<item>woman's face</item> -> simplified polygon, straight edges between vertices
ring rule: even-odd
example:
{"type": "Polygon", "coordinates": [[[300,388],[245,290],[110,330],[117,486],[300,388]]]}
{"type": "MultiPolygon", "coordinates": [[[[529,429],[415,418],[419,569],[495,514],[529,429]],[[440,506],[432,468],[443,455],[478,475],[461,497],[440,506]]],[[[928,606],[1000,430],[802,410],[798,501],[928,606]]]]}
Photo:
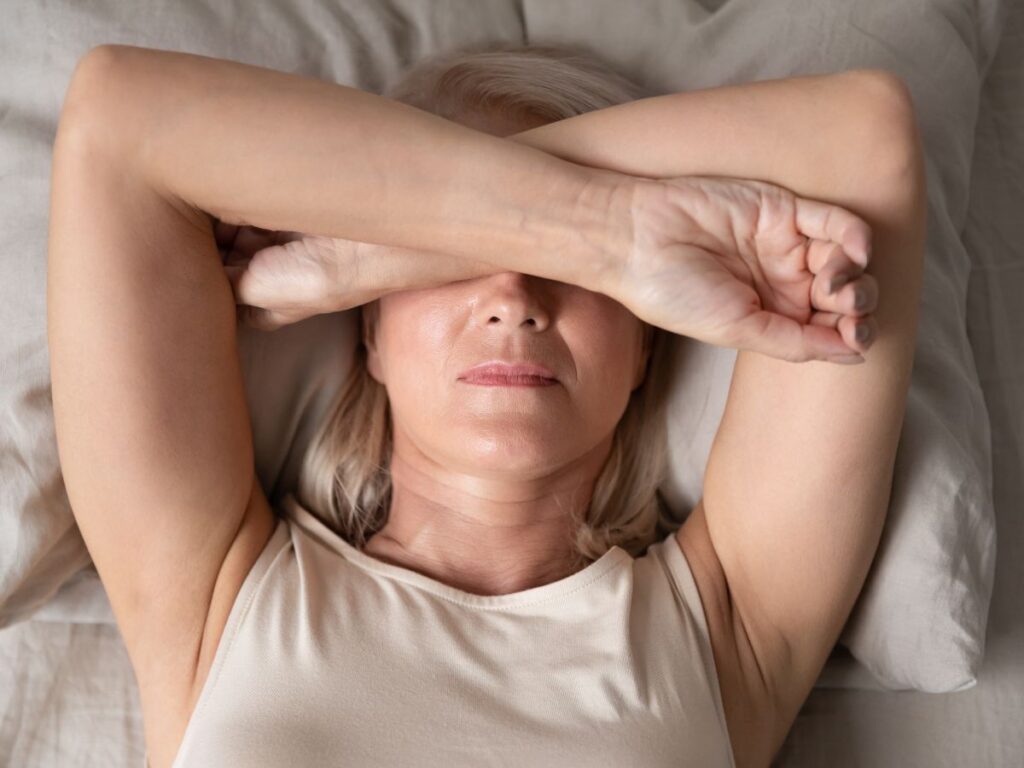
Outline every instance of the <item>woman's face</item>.
{"type": "Polygon", "coordinates": [[[643,380],[646,361],[645,325],[628,310],[610,297],[569,284],[516,272],[503,272],[431,288],[393,292],[380,297],[377,311],[368,313],[368,371],[387,388],[394,426],[424,454],[453,471],[471,474],[490,471],[527,478],[544,476],[609,441],[633,391],[643,380]],[[492,360],[541,363],[552,371],[558,382],[549,386],[491,386],[469,383],[458,378],[467,368],[492,360]]]}
{"type": "MultiPolygon", "coordinates": [[[[574,285],[516,272],[503,272],[433,287],[389,293],[364,309],[369,373],[387,388],[394,429],[418,451],[451,471],[471,474],[492,473],[525,479],[543,477],[609,442],[633,390],[642,383],[649,351],[649,327],[613,298],[574,285]],[[488,361],[531,362],[548,367],[558,380],[551,386],[486,386],[459,379],[464,370],[488,361]]],[[[459,122],[498,135],[507,135],[537,124],[520,121],[513,124],[492,115],[465,118],[459,122]]]]}

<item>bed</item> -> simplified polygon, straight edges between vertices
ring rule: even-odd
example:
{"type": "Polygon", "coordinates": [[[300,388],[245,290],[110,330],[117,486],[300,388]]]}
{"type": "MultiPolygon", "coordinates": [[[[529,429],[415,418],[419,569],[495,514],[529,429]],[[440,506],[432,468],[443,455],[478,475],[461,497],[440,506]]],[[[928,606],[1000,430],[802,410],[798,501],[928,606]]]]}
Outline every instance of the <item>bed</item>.
{"type": "MultiPolygon", "coordinates": [[[[992,514],[995,538],[978,536],[986,546],[977,601],[984,631],[965,683],[953,680],[934,693],[919,685],[888,685],[839,651],[830,660],[773,765],[780,766],[1024,766],[1024,379],[1024,218],[1024,4],[989,0],[903,0],[907,16],[954,25],[969,23],[976,34],[978,98],[964,118],[974,129],[963,169],[962,201],[952,201],[954,233],[968,257],[961,331],[969,342],[967,373],[979,384],[984,408],[964,419],[984,418],[987,458],[977,466],[991,483],[968,527],[992,514]]],[[[707,46],[723,44],[753,3],[742,0],[652,0],[630,4],[631,13],[597,14],[585,0],[470,3],[453,0],[372,2],[305,0],[293,3],[153,2],[120,6],[115,2],[68,2],[48,4],[14,3],[7,7],[5,44],[22,34],[21,48],[35,51],[23,66],[11,66],[10,45],[0,75],[6,93],[21,94],[22,81],[48,72],[34,112],[0,104],[0,131],[34,136],[41,151],[50,143],[70,66],[91,44],[114,42],[192,50],[377,88],[404,62],[430,51],[479,40],[536,41],[571,39],[600,41],[610,54],[657,81],[658,65],[628,55],[664,25],[702,23],[707,46]],[[340,22],[351,35],[338,42],[323,31],[340,22]],[[345,43],[344,55],[331,53],[331,46],[345,43]]],[[[124,646],[93,568],[67,525],[36,543],[38,568],[12,586],[1,581],[0,597],[22,599],[0,626],[0,766],[141,766],[145,749],[137,689],[124,646]]],[[[21,492],[3,482],[15,465],[50,504],[32,509],[41,520],[61,495],[59,482],[38,469],[45,461],[22,449],[32,407],[43,413],[48,393],[40,386],[15,389],[18,373],[45,368],[45,335],[38,335],[44,302],[46,174],[37,172],[46,154],[11,156],[9,143],[0,145],[0,184],[26,201],[24,210],[3,216],[8,240],[0,270],[32,280],[30,289],[0,307],[0,325],[7,340],[0,348],[0,387],[17,394],[0,402],[0,526],[21,492]],[[35,162],[34,187],[21,171],[35,162]]],[[[299,447],[311,424],[288,413],[316,413],[324,392],[286,391],[252,375],[249,403],[274,401],[287,433],[256,432],[259,472],[273,501],[293,483],[299,447]]],[[[785,18],[797,8],[806,22],[801,37],[827,62],[831,28],[817,14],[826,3],[775,0],[759,10],[785,18]]],[[[753,55],[729,70],[740,80],[782,75],[753,55]]],[[[872,0],[848,5],[861,15],[851,25],[871,37],[864,20],[888,13],[886,1],[872,0]]],[[[687,76],[694,88],[713,85],[717,74],[695,62],[687,76]]],[[[253,363],[271,341],[252,338],[247,353],[253,363]]],[[[673,493],[682,502],[693,494],[683,473],[673,493]]],[[[707,453],[691,460],[696,473],[707,453]]],[[[0,575],[14,566],[0,558],[0,575]]]]}

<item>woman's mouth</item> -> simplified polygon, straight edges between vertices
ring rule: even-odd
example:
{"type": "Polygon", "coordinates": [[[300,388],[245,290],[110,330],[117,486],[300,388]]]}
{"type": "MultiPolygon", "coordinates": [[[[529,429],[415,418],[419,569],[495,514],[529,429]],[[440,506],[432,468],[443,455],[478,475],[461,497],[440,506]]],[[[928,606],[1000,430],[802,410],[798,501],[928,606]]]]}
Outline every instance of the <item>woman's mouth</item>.
{"type": "Polygon", "coordinates": [[[552,386],[558,383],[552,371],[539,363],[526,362],[512,363],[501,361],[491,361],[476,366],[463,372],[457,379],[463,382],[483,386],[532,387],[543,387],[552,386]]]}
{"type": "Polygon", "coordinates": [[[466,383],[485,386],[537,387],[552,386],[558,384],[556,380],[534,375],[509,375],[494,373],[484,373],[467,377],[460,380],[466,383]]]}

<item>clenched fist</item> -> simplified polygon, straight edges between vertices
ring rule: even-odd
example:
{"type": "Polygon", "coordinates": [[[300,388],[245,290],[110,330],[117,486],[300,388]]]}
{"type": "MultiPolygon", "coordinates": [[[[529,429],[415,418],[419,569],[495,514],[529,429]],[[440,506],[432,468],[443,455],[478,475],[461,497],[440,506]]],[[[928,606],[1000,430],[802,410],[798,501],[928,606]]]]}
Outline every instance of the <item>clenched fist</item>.
{"type": "Polygon", "coordinates": [[[863,219],[840,207],[799,197],[779,186],[752,180],[691,176],[638,182],[632,199],[633,239],[631,252],[625,256],[614,297],[640,318],[667,330],[718,346],[751,350],[792,362],[815,360],[858,362],[878,332],[872,313],[878,302],[878,282],[865,271],[870,259],[871,229],[863,219]]]}

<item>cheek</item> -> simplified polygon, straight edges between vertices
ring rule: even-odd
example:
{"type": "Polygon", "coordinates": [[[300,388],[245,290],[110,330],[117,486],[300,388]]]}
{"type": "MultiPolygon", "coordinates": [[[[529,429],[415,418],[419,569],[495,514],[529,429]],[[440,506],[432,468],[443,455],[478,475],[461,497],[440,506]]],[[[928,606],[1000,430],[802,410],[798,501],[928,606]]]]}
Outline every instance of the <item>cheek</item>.
{"type": "Polygon", "coordinates": [[[573,338],[567,338],[567,342],[576,359],[581,388],[593,394],[616,398],[627,396],[631,390],[641,342],[637,319],[624,311],[605,311],[590,313],[582,322],[577,324],[573,338]]]}
{"type": "Polygon", "coordinates": [[[408,301],[389,305],[381,321],[380,331],[383,342],[381,349],[389,398],[396,417],[406,423],[431,423],[439,418],[438,405],[446,402],[447,378],[456,376],[456,372],[450,370],[452,345],[451,334],[452,321],[449,314],[442,314],[436,306],[432,307],[430,303],[408,301]],[[425,403],[432,403],[430,408],[423,407],[425,403]]]}
{"type": "Polygon", "coordinates": [[[574,337],[565,339],[573,353],[577,368],[576,397],[580,411],[600,430],[611,430],[625,411],[632,392],[640,340],[635,318],[621,313],[604,313],[592,314],[589,322],[580,324],[574,337]]]}
{"type": "Polygon", "coordinates": [[[413,367],[423,368],[439,366],[451,345],[451,329],[453,322],[451,307],[438,299],[433,300],[419,292],[404,292],[383,297],[380,318],[380,334],[384,341],[385,353],[388,365],[398,374],[413,367]]]}

